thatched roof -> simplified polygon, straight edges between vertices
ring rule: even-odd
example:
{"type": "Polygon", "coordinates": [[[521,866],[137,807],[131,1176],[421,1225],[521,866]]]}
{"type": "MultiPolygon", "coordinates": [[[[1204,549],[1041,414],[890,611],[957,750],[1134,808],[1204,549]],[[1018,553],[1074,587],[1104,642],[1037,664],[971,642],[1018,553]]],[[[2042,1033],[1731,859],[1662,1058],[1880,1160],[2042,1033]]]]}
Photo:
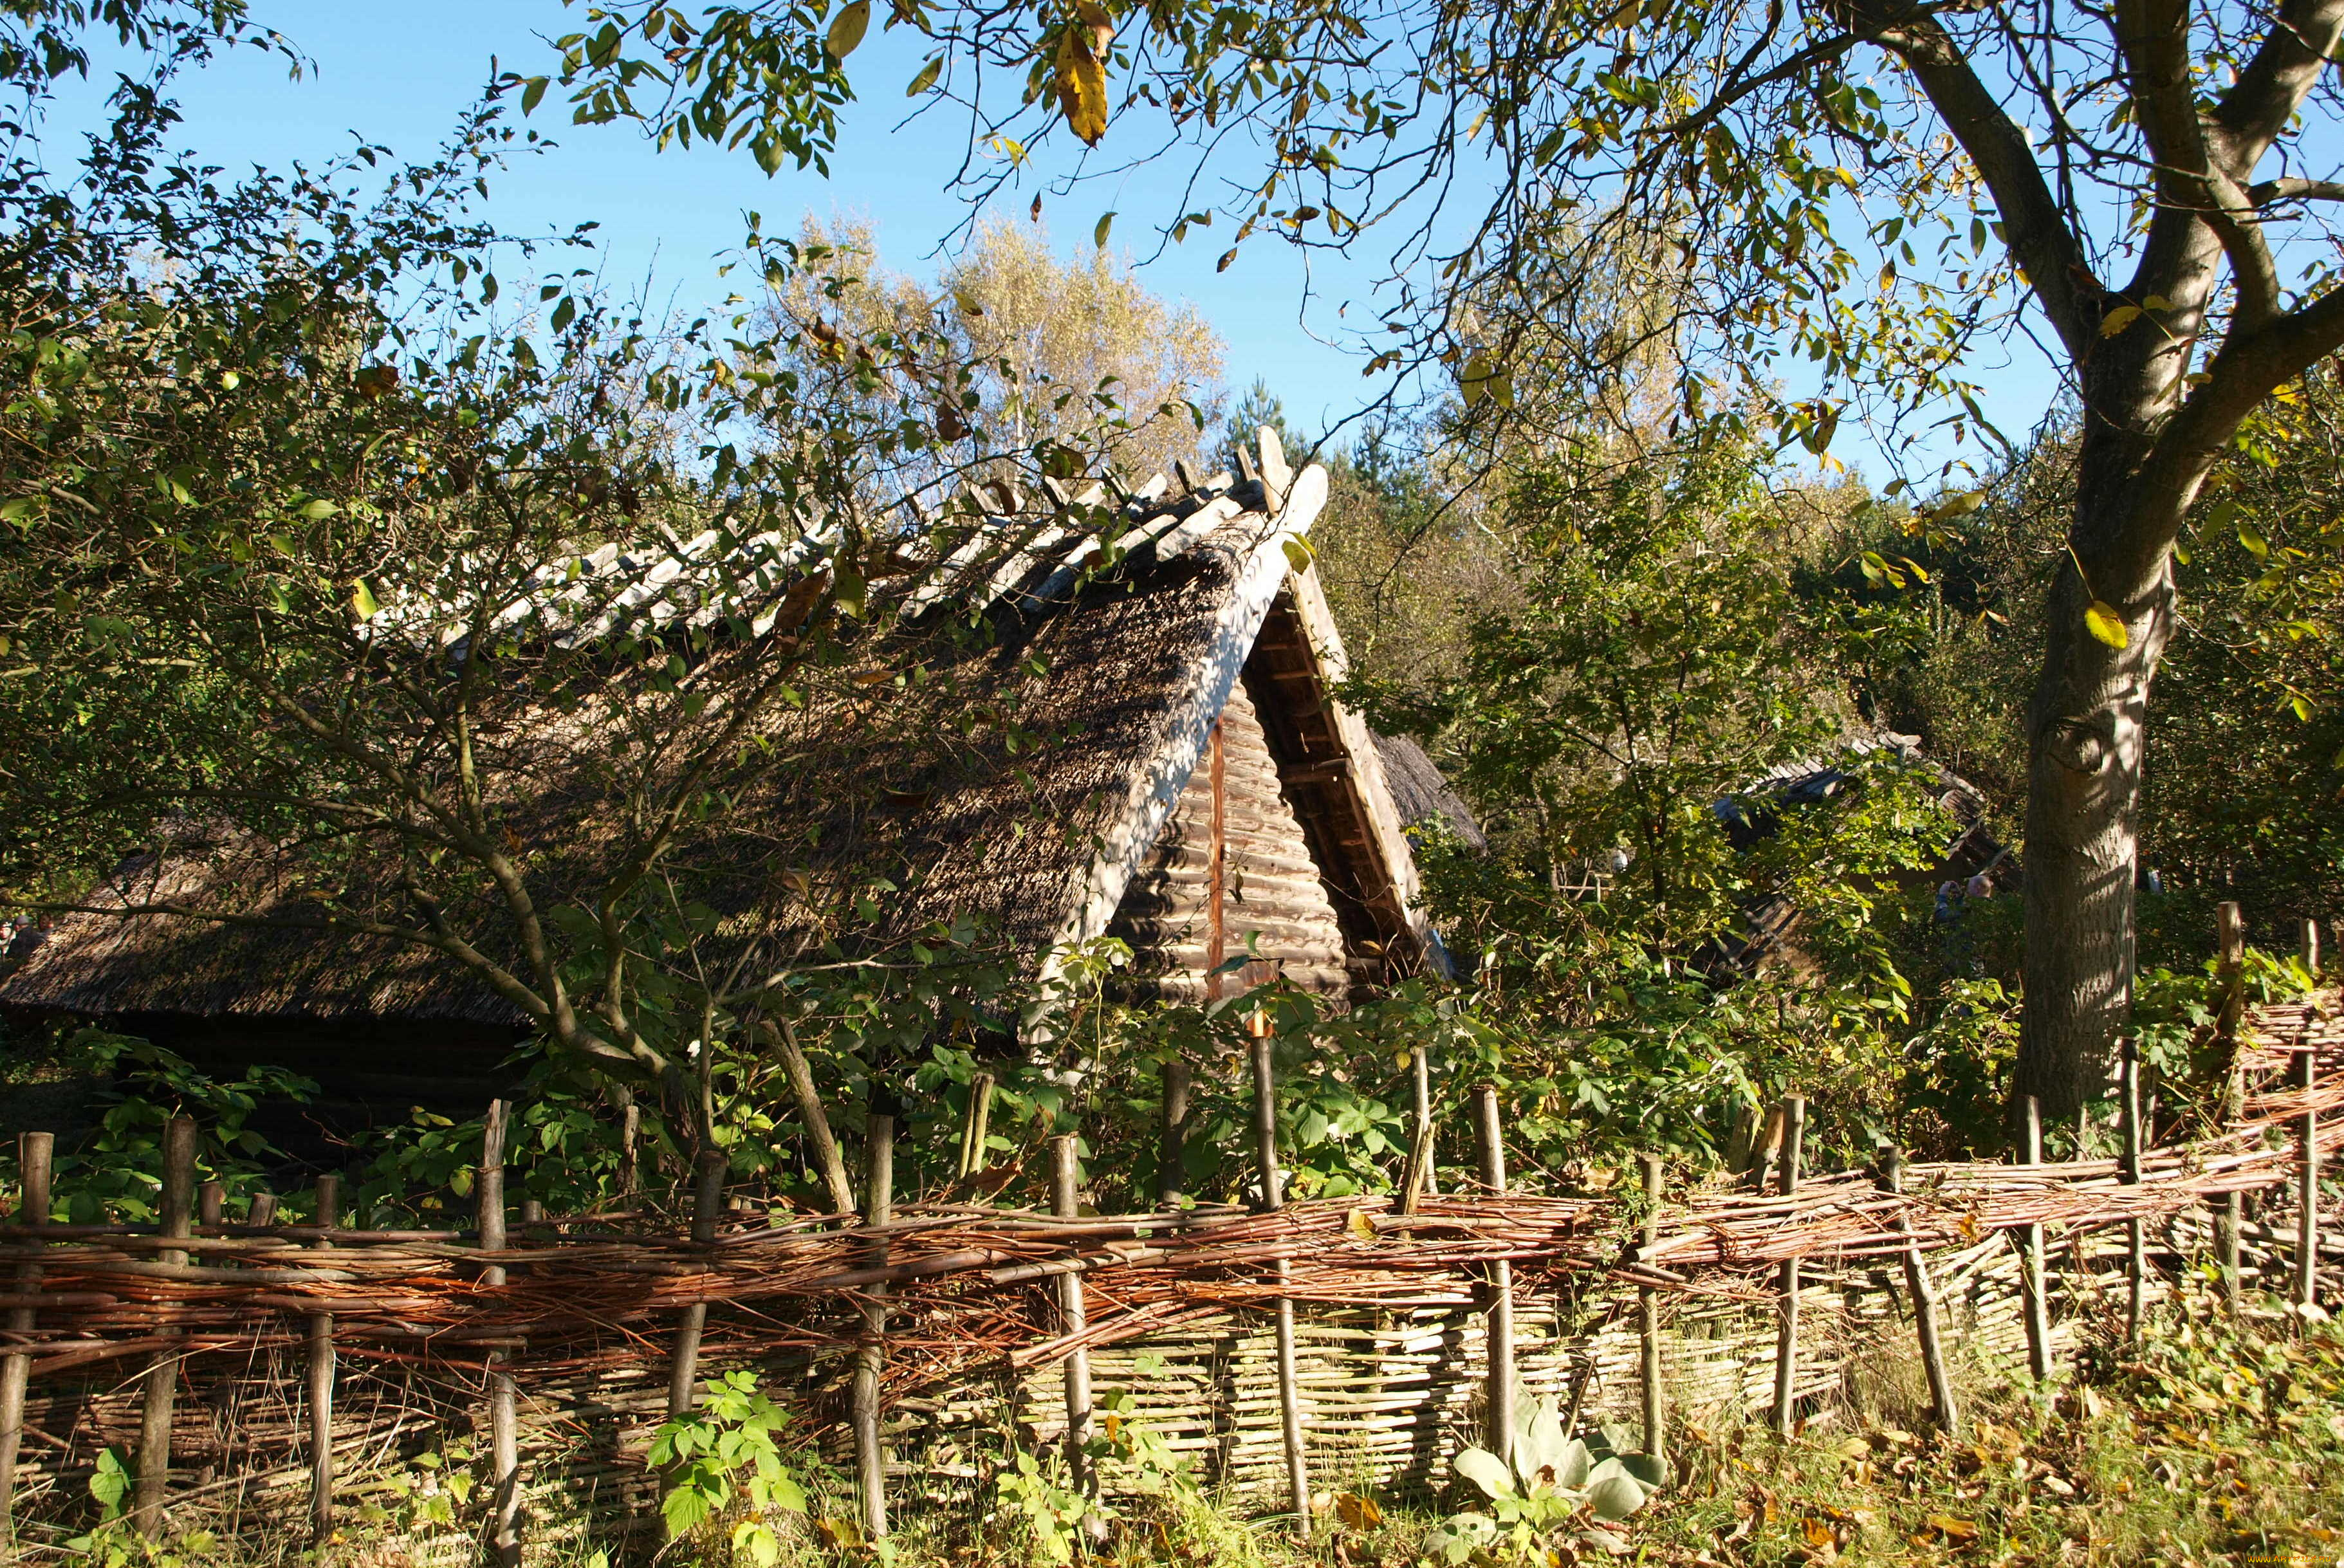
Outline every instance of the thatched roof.
{"type": "MultiPolygon", "coordinates": [[[[1291,473],[1267,431],[1258,471],[1152,482],[1117,506],[1106,537],[1070,522],[1104,497],[1036,497],[1034,507],[922,538],[925,559],[870,667],[915,676],[842,687],[777,720],[765,738],[803,764],[768,771],[747,797],[675,857],[705,872],[692,891],[725,918],[725,936],[776,962],[813,940],[889,943],[946,919],[975,919],[1016,951],[1043,956],[1101,935],[1182,790],[1274,604],[1283,606],[1318,744],[1343,753],[1327,787],[1342,792],[1350,877],[1409,964],[1439,953],[1414,911],[1415,877],[1382,759],[1362,723],[1323,693],[1341,677],[1341,647],[1303,553],[1286,546],[1312,524],[1327,492],[1323,470],[1291,473]],[[893,887],[855,914],[858,890],[893,887]],[[972,614],[987,620],[987,636],[966,636],[972,614]]],[[[471,971],[428,948],[316,929],[320,889],[331,889],[338,910],[412,917],[401,894],[358,847],[268,844],[183,825],[158,832],[157,851],[128,864],[0,985],[0,1007],[96,1016],[456,1018],[524,1028],[525,1016],[471,971]],[[261,923],[229,925],[111,910],[172,903],[255,910],[261,923]]],[[[606,550],[546,569],[540,591],[512,612],[570,640],[644,620],[736,616],[743,551],[719,561],[707,536],[660,551],[606,550]]],[[[607,855],[591,757],[519,819],[532,885],[545,903],[591,881],[607,855]]],[[[756,541],[755,582],[778,595],[803,551],[787,541],[756,541]]],[[[386,613],[388,632],[445,645],[429,613],[386,613]]]]}

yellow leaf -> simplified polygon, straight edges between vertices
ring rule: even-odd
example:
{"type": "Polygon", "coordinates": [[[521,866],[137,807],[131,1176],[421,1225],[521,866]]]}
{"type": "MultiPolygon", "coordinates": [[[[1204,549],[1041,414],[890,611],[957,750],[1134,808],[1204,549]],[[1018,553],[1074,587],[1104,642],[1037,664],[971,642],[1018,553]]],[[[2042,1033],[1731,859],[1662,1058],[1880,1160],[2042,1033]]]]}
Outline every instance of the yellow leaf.
{"type": "Polygon", "coordinates": [[[825,47],[832,58],[842,61],[854,52],[863,40],[867,30],[872,12],[871,0],[852,0],[834,19],[825,38],[825,47]]]}
{"type": "Polygon", "coordinates": [[[2128,632],[2119,612],[2105,602],[2095,599],[2086,610],[2086,626],[2092,635],[2110,647],[2120,649],[2127,647],[2129,640],[2128,632]]]}
{"type": "Polygon", "coordinates": [[[1928,1516],[1925,1522],[1927,1527],[1944,1537],[1949,1543],[1965,1544],[1975,1541],[1979,1533],[1977,1525],[1974,1522],[1942,1513],[1935,1513],[1928,1516]]]}
{"type": "Polygon", "coordinates": [[[1383,1517],[1379,1505],[1373,1499],[1350,1492],[1338,1493],[1334,1501],[1335,1512],[1339,1522],[1346,1527],[1359,1530],[1371,1529],[1380,1524],[1383,1517]]]}
{"type": "Polygon", "coordinates": [[[369,586],[363,578],[354,581],[351,594],[351,604],[353,612],[360,621],[371,620],[379,612],[379,604],[369,586]]]}
{"type": "Polygon", "coordinates": [[[1088,28],[1069,26],[1061,35],[1056,56],[1056,86],[1059,102],[1070,129],[1087,145],[1096,146],[1104,135],[1107,121],[1105,68],[1093,44],[1094,31],[1088,28]]]}
{"type": "Polygon", "coordinates": [[[2104,317],[2099,328],[2099,333],[2104,338],[2116,336],[2123,331],[2143,314],[2141,308],[2130,305],[2121,305],[2108,311],[2104,317]]]}
{"type": "Polygon", "coordinates": [[[1353,1237],[1362,1240],[1372,1240],[1376,1239],[1377,1233],[1373,1219],[1362,1209],[1355,1209],[1348,1212],[1346,1222],[1347,1229],[1353,1237]]]}

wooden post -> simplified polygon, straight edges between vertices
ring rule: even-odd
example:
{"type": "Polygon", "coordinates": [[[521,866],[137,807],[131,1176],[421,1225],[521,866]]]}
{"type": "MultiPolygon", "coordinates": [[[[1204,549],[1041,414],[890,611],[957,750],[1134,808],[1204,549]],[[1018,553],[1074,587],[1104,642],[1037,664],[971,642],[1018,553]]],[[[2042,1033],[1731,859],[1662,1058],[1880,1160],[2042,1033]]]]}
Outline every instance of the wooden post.
{"type": "MultiPolygon", "coordinates": [[[[2225,1057],[2226,1084],[2220,1112],[2226,1123],[2242,1114],[2245,1097],[2244,1077],[2236,1060],[2236,1034],[2243,1015],[2243,919],[2238,903],[2224,900],[2217,909],[2218,987],[2216,1032],[2225,1057]]],[[[2242,1291],[2240,1241],[2244,1215],[2244,1192],[2236,1189],[2221,1194],[2215,1216],[2216,1240],[2228,1310],[2234,1315],[2240,1310],[2242,1291]]]]}
{"type": "MultiPolygon", "coordinates": [[[[1066,1358],[1063,1368],[1066,1423],[1065,1437],[1069,1470],[1078,1490],[1090,1491],[1094,1484],[1087,1451],[1093,1416],[1090,1367],[1086,1351],[1076,1349],[1066,1358]]],[[[1078,1138],[1070,1133],[1052,1138],[1054,1212],[1062,1219],[1078,1219],[1078,1138]]],[[[1064,1332],[1078,1334],[1087,1324],[1084,1282],[1078,1272],[1059,1275],[1059,1290],[1064,1332]]]]}
{"type": "MultiPolygon", "coordinates": [[[[852,1389],[852,1411],[865,1538],[876,1541],[888,1537],[884,1452],[881,1429],[881,1377],[884,1367],[885,1286],[869,1287],[862,1311],[864,1322],[852,1389]]],[[[865,1224],[876,1229],[892,1221],[894,1116],[874,1113],[867,1118],[865,1224]]],[[[875,1268],[887,1265],[888,1245],[882,1236],[872,1242],[869,1263],[875,1268]]]]}
{"type": "Polygon", "coordinates": [[[630,1094],[623,1106],[621,1139],[621,1167],[620,1174],[622,1192],[631,1195],[637,1191],[640,1183],[639,1149],[641,1110],[630,1094]]]}
{"type": "MultiPolygon", "coordinates": [[[[337,1370],[334,1317],[328,1313],[317,1313],[307,1318],[305,1344],[311,1487],[310,1511],[313,1537],[320,1545],[331,1538],[335,1512],[335,1465],[333,1451],[333,1427],[337,1370]]],[[[339,1175],[327,1172],[315,1179],[313,1223],[323,1231],[338,1228],[340,1217],[339,1175]]],[[[334,1243],[322,1235],[316,1240],[318,1249],[329,1249],[334,1243]]]]}
{"type": "MultiPolygon", "coordinates": [[[[1510,1462],[1516,1427],[1516,1381],[1513,1303],[1510,1261],[1500,1259],[1490,1265],[1487,1337],[1485,1448],[1510,1462]]],[[[1504,1153],[1496,1088],[1484,1083],[1474,1089],[1475,1119],[1480,1146],[1481,1178],[1486,1193],[1501,1197],[1507,1189],[1504,1153]]]]}
{"type": "Polygon", "coordinates": [[[278,1204],[275,1193],[262,1189],[256,1192],[249,1203],[246,1221],[247,1226],[257,1228],[272,1227],[276,1221],[276,1214],[278,1204]]]}
{"type": "MultiPolygon", "coordinates": [[[[161,1531],[169,1470],[172,1420],[180,1357],[167,1346],[154,1354],[146,1375],[132,1525],[140,1534],[154,1538],[161,1531]]],[[[191,1235],[194,1214],[197,1126],[189,1118],[172,1118],[165,1125],[161,1199],[161,1235],[182,1239],[191,1235]]],[[[157,1260],[167,1265],[186,1265],[187,1251],[172,1248],[157,1252],[157,1260]]],[[[177,1330],[165,1329],[162,1335],[176,1339],[177,1330]]]]}
{"type": "Polygon", "coordinates": [[[2299,957],[2304,968],[2316,983],[2319,976],[2321,958],[2319,926],[2315,919],[2305,918],[2300,921],[2299,931],[2299,957]]]}
{"type": "MultiPolygon", "coordinates": [[[[2031,1375],[2038,1383],[2050,1377],[2050,1333],[2048,1320],[2043,1227],[2038,1223],[2020,1227],[2022,1307],[2031,1375]]],[[[2042,1163],[2042,1135],[2039,1099],[2030,1095],[2023,1099],[2023,1164],[2036,1168],[2042,1163]]]]}
{"type": "MultiPolygon", "coordinates": [[[[708,1310],[706,1301],[693,1301],[683,1309],[676,1340],[672,1351],[668,1411],[669,1421],[679,1421],[692,1411],[695,1400],[697,1358],[704,1334],[708,1310]]],[[[695,1180],[690,1234],[695,1246],[707,1247],[714,1242],[722,1198],[723,1180],[730,1163],[722,1150],[704,1148],[695,1158],[695,1180]]]]}
{"type": "MultiPolygon", "coordinates": [[[[2307,1106],[2299,1119],[2299,1153],[2295,1303],[2307,1315],[2316,1302],[2318,1291],[2319,1188],[2320,1160],[2318,1144],[2317,1113],[2307,1106]]],[[[2309,1045],[2297,1053],[2295,1077],[2308,1097],[2317,1083],[2315,1054],[2309,1045]]]]}
{"type": "Polygon", "coordinates": [[[1176,1057],[1166,1062],[1163,1068],[1157,1193],[1158,1203],[1168,1206],[1178,1198],[1185,1176],[1185,1142],[1194,1069],[1186,1059],[1176,1057]]]}
{"type": "Polygon", "coordinates": [[[957,1179],[964,1181],[985,1168],[990,1108],[995,1088],[995,1077],[990,1073],[979,1073],[971,1081],[958,1157],[957,1179]]]}
{"type": "MultiPolygon", "coordinates": [[[[2141,1179],[2143,1141],[2137,1041],[2128,1035],[2118,1041],[2120,1154],[2120,1179],[2126,1185],[2137,1185],[2141,1179]]],[[[2145,1315],[2147,1272],[2144,1219],[2137,1217],[2127,1221],[2127,1338],[2129,1343],[2140,1342],[2145,1315]]]]}
{"type": "Polygon", "coordinates": [[[1399,1199],[1399,1213],[1415,1214],[1420,1197],[1438,1190],[1433,1180],[1434,1142],[1428,1049],[1420,1046],[1411,1049],[1413,1113],[1409,1144],[1403,1166],[1399,1199]]]}
{"type": "MultiPolygon", "coordinates": [[[[1959,1413],[1940,1339],[1936,1297],[1909,1213],[1900,1209],[1897,1218],[1898,1229],[1909,1239],[1904,1256],[1904,1271],[1915,1310],[1916,1335],[1931,1393],[1933,1415],[1948,1438],[1960,1437],[1959,1413]]],[[[1903,1156],[1893,1145],[1883,1151],[1883,1185],[1892,1194],[1903,1193],[1903,1156]]]]}
{"type": "Polygon", "coordinates": [[[201,1183],[198,1189],[197,1224],[199,1230],[216,1230],[223,1224],[226,1190],[225,1184],[217,1179],[209,1179],[201,1183]]]}
{"type": "MultiPolygon", "coordinates": [[[[491,1555],[500,1568],[517,1568],[520,1560],[517,1393],[510,1367],[510,1351],[498,1348],[488,1354],[491,1453],[491,1555]]],[[[508,1104],[500,1098],[491,1102],[485,1118],[481,1162],[476,1177],[478,1244],[483,1252],[502,1252],[507,1246],[503,1171],[508,1111],[508,1104]]],[[[507,1270],[493,1263],[481,1269],[480,1284],[496,1289],[506,1284],[507,1270]]]]}
{"type": "MultiPolygon", "coordinates": [[[[1798,1345],[1801,1274],[1799,1259],[1791,1258],[1780,1263],[1778,1288],[1780,1309],[1773,1417],[1775,1432],[1789,1437],[1793,1422],[1798,1345]]],[[[1783,1099],[1783,1151],[1777,1187],[1782,1197],[1794,1196],[1801,1177],[1805,1106],[1804,1097],[1791,1094],[1783,1099]]]]}
{"type": "MultiPolygon", "coordinates": [[[[1662,1384],[1659,1300],[1656,1289],[1647,1286],[1640,1288],[1640,1339],[1644,1452],[1659,1462],[1665,1462],[1665,1395],[1662,1384]]],[[[1660,1155],[1648,1153],[1638,1156],[1645,1204],[1642,1238],[1644,1248],[1656,1248],[1659,1237],[1660,1209],[1664,1191],[1664,1171],[1660,1155]]]]}
{"type": "MultiPolygon", "coordinates": [[[[28,1356],[16,1354],[0,1361],[0,1543],[14,1545],[13,1488],[21,1441],[30,1366],[28,1356]]],[[[22,1191],[18,1222],[30,1229],[45,1228],[50,1220],[54,1138],[48,1132],[26,1132],[19,1138],[19,1159],[22,1191]]],[[[43,1273],[38,1262],[27,1261],[19,1266],[15,1276],[16,1292],[28,1298],[37,1293],[43,1273]]],[[[5,1320],[9,1330],[26,1333],[35,1327],[35,1310],[28,1305],[11,1309],[5,1320]]]]}
{"type": "MultiPolygon", "coordinates": [[[[1308,1476],[1301,1431],[1293,1302],[1281,1290],[1276,1309],[1277,1374],[1288,1482],[1288,1499],[1298,1533],[1307,1538],[1311,1531],[1308,1476]]],[[[1248,1017],[1257,1148],[1264,1211],[1275,1213],[1283,1209],[1282,1179],[1277,1148],[1277,1120],[1271,1021],[1266,1009],[1257,1007],[1248,1017]]],[[[1282,1289],[1291,1272],[1287,1259],[1277,1259],[1276,1275],[1282,1289]]]]}

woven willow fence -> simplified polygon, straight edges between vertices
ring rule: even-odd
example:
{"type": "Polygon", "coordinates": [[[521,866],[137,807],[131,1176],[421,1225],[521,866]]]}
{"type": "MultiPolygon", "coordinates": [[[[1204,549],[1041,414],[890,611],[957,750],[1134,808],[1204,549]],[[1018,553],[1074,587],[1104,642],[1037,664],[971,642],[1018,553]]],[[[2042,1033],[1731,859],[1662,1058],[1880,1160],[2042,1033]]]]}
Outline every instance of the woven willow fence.
{"type": "MultiPolygon", "coordinates": [[[[526,1204],[508,1234],[499,1113],[491,1114],[471,1230],[391,1231],[222,1219],[217,1187],[193,1183],[194,1128],[177,1122],[167,1136],[163,1222],[154,1227],[45,1225],[46,1139],[27,1135],[20,1222],[0,1228],[0,1258],[15,1274],[0,1297],[0,1488],[19,1512],[85,1477],[108,1447],[135,1456],[137,1522],[234,1497],[242,1508],[303,1506],[329,1531],[342,1479],[471,1426],[495,1491],[490,1549],[514,1562],[527,1516],[650,1513],[649,1436],[713,1369],[752,1364],[858,1472],[867,1526],[884,1529],[890,1492],[899,1506],[973,1489],[1005,1425],[1040,1443],[1083,1431],[1100,1393],[1115,1389],[1212,1484],[1271,1494],[1306,1520],[1312,1493],[1351,1485],[1438,1482],[1449,1457],[1532,1394],[1643,1426],[1655,1449],[1674,1420],[1793,1419],[1862,1398],[1865,1361],[1925,1365],[1935,1419],[1956,1426],[1952,1371],[1964,1361],[2040,1374],[2093,1322],[2125,1330],[2192,1260],[2212,1257],[2233,1287],[2253,1268],[2306,1303],[2344,1237],[2319,1231],[2319,1171],[2344,1138],[2344,1030],[2307,1005],[2260,1009],[2238,1053],[2242,1108],[2221,1131],[2174,1147],[2147,1148],[2128,1051],[2122,1156],[2058,1164],[1897,1164],[1859,1172],[1802,1172],[1795,1100],[1771,1168],[1669,1193],[1651,1160],[1641,1188],[1569,1198],[1509,1192],[1492,1096],[1479,1097],[1480,1183],[1438,1198],[1422,1191],[1427,1117],[1399,1195],[1279,1204],[1267,1040],[1253,1053],[1266,1206],[1076,1218],[1070,1139],[1061,1141],[1055,1212],[890,1202],[885,1121],[875,1129],[868,1213],[823,1217],[728,1211],[715,1167],[702,1168],[691,1234],[657,1233],[610,1217],[550,1218],[526,1204]]],[[[316,1213],[339,1214],[329,1179],[316,1213]]]]}

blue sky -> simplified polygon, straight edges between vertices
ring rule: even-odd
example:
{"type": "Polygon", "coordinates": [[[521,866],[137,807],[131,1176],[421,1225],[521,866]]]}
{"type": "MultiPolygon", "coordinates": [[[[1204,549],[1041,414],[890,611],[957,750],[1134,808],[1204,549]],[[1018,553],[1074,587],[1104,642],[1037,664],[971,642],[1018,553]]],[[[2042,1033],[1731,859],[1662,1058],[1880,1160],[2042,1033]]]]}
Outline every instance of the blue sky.
{"type": "MultiPolygon", "coordinates": [[[[946,187],[962,156],[962,126],[940,115],[903,127],[900,89],[921,65],[908,35],[874,29],[853,63],[861,101],[850,108],[830,177],[788,168],[769,180],[744,152],[705,147],[658,152],[632,126],[572,126],[556,89],[530,122],[559,142],[551,152],[520,157],[492,188],[485,215],[509,232],[555,231],[588,218],[601,223],[605,281],[625,294],[650,280],[655,300],[692,309],[721,299],[720,257],[740,239],[745,209],[762,212],[769,232],[793,230],[803,213],[865,218],[876,226],[888,264],[918,274],[932,270],[935,245],[968,215],[946,187]]],[[[297,82],[277,56],[243,49],[181,83],[182,142],[230,170],[326,159],[364,137],[409,157],[428,154],[491,76],[491,64],[533,75],[556,60],[548,38],[575,25],[581,12],[552,0],[406,0],[400,5],[252,0],[254,20],[285,33],[314,66],[297,82]]],[[[1268,381],[1301,429],[1318,431],[1357,409],[1373,384],[1360,378],[1363,358],[1335,343],[1348,323],[1373,321],[1364,296],[1377,275],[1372,264],[1318,254],[1309,273],[1301,254],[1272,244],[1248,245],[1226,273],[1213,270],[1225,242],[1209,232],[1147,263],[1141,277],[1156,293],[1193,301],[1227,341],[1227,386],[1233,396],[1258,377],[1268,381]]],[[[1096,218],[1110,207],[1125,215],[1115,242],[1149,240],[1146,224],[1176,210],[1169,163],[1086,182],[1069,198],[1045,200],[1046,221],[1063,252],[1089,248],[1096,218]]],[[[2005,358],[1986,348],[1972,363],[2005,430],[2016,437],[2038,418],[2053,389],[2047,369],[2024,342],[2005,358]]],[[[1844,428],[1835,453],[1878,482],[1889,472],[1860,431],[1844,428]]],[[[88,113],[111,77],[101,71],[86,90],[68,96],[55,122],[63,129],[88,113]]],[[[1035,187],[1027,185],[1012,205],[1020,215],[1035,187]]]]}

